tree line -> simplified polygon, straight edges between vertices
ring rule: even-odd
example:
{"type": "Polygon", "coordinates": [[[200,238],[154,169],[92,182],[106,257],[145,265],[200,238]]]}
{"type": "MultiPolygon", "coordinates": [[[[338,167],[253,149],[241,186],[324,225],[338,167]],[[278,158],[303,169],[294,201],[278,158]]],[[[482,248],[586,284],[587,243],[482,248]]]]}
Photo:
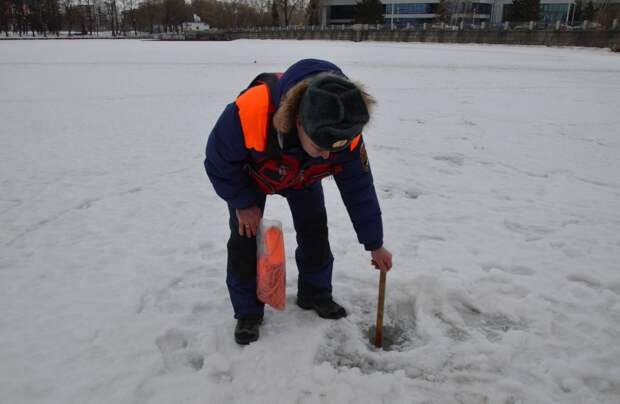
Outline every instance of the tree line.
{"type": "Polygon", "coordinates": [[[61,32],[82,35],[95,35],[102,32],[108,32],[115,36],[121,36],[141,32],[155,33],[162,32],[182,32],[184,23],[194,21],[196,16],[202,21],[214,28],[227,28],[301,25],[319,25],[319,0],[193,0],[189,4],[181,0],[0,0],[0,32],[4,32],[7,36],[11,33],[19,35],[57,35],[61,32]]]}
{"type": "MultiPolygon", "coordinates": [[[[269,26],[320,25],[320,0],[192,0],[191,4],[182,0],[0,0],[0,31],[22,35],[40,35],[57,34],[62,31],[71,34],[93,35],[102,32],[110,32],[113,36],[142,32],[182,32],[182,23],[193,21],[196,16],[214,28],[236,28],[269,26]]],[[[606,26],[620,16],[620,9],[611,3],[577,0],[571,21],[596,21],[606,26]]],[[[366,24],[384,24],[385,5],[379,0],[359,0],[354,7],[354,22],[366,24]]],[[[540,0],[513,0],[511,11],[507,17],[508,21],[538,21],[540,14],[540,0]]],[[[440,0],[433,10],[437,22],[450,22],[453,15],[470,12],[473,3],[460,0],[440,0]]]]}

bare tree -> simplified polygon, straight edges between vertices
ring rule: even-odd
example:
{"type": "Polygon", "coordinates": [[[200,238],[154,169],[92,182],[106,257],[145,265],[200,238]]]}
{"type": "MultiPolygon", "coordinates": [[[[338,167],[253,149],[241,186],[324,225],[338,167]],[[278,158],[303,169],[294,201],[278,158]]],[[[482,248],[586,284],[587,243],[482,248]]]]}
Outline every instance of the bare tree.
{"type": "Polygon", "coordinates": [[[214,0],[192,0],[192,11],[201,18],[202,21],[207,23],[212,26],[216,26],[217,18],[217,2],[214,0]]]}
{"type": "Polygon", "coordinates": [[[453,1],[449,0],[440,0],[437,5],[436,16],[437,21],[440,22],[447,23],[449,20],[451,14],[455,7],[453,1]]]}
{"type": "Polygon", "coordinates": [[[295,7],[293,1],[295,0],[274,0],[278,11],[278,15],[280,19],[280,25],[289,26],[295,7]]]}
{"type": "Polygon", "coordinates": [[[9,34],[9,21],[11,20],[12,12],[12,8],[10,2],[7,0],[0,0],[0,31],[4,31],[7,38],[9,34]]]}
{"type": "Polygon", "coordinates": [[[135,35],[137,35],[137,27],[136,14],[136,10],[133,5],[135,5],[134,0],[128,0],[127,2],[129,9],[128,16],[130,25],[133,30],[135,35]]]}
{"type": "Polygon", "coordinates": [[[126,18],[127,6],[127,1],[125,0],[118,0],[120,1],[120,5],[119,20],[120,18],[119,27],[120,33],[124,36],[125,36],[127,32],[127,28],[126,24],[128,19],[126,18]]]}
{"type": "Polygon", "coordinates": [[[79,21],[79,25],[80,29],[82,35],[86,35],[88,32],[88,23],[90,11],[89,5],[87,1],[78,0],[78,3],[76,7],[77,11],[77,17],[79,21]]]}
{"type": "Polygon", "coordinates": [[[272,0],[271,5],[271,11],[272,25],[275,26],[279,26],[280,24],[280,20],[278,8],[276,0],[272,0]]]}
{"type": "Polygon", "coordinates": [[[315,25],[320,25],[321,21],[320,14],[322,4],[321,0],[309,0],[307,5],[305,8],[305,16],[304,20],[306,25],[314,26],[315,25]]]}
{"type": "Polygon", "coordinates": [[[37,33],[42,34],[44,30],[43,27],[43,21],[42,17],[43,11],[43,5],[41,0],[32,0],[29,6],[28,21],[33,38],[37,33]]]}
{"type": "Polygon", "coordinates": [[[182,23],[191,20],[192,16],[191,7],[186,4],[184,0],[163,0],[163,23],[165,32],[171,31],[178,32],[182,31],[182,23]]]}
{"type": "Polygon", "coordinates": [[[620,19],[620,3],[612,3],[605,1],[597,7],[595,13],[595,20],[603,26],[606,27],[610,27],[612,24],[614,19],[620,19]]]}
{"type": "Polygon", "coordinates": [[[95,21],[94,23],[95,27],[95,31],[98,35],[101,30],[107,28],[109,24],[108,25],[109,14],[107,8],[107,3],[103,0],[94,0],[95,10],[95,21]]]}
{"type": "Polygon", "coordinates": [[[73,29],[73,25],[75,17],[75,8],[72,0],[62,0],[62,5],[64,12],[64,22],[65,28],[68,32],[69,36],[71,35],[73,29]]]}
{"type": "Polygon", "coordinates": [[[118,11],[117,7],[116,0],[110,0],[105,3],[106,7],[107,15],[109,18],[109,22],[112,36],[118,36],[118,11]]]}
{"type": "Polygon", "coordinates": [[[151,32],[149,33],[154,33],[156,24],[160,24],[159,16],[160,10],[159,3],[156,3],[155,0],[146,0],[139,5],[135,12],[136,24],[141,30],[151,32]]]}
{"type": "Polygon", "coordinates": [[[96,16],[96,8],[94,0],[84,0],[85,14],[84,16],[86,29],[91,36],[94,32],[94,28],[96,16]]]}

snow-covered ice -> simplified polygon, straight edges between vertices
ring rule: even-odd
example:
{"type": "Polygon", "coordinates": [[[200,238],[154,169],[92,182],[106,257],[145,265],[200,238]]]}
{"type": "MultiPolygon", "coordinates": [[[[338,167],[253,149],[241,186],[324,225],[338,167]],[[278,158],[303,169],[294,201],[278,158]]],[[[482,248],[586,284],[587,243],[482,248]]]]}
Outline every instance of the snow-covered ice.
{"type": "Polygon", "coordinates": [[[172,42],[102,41],[0,41],[0,402],[5,403],[501,403],[620,403],[620,57],[605,50],[463,45],[288,41],[172,42]],[[288,308],[283,313],[267,310],[260,341],[242,349],[232,339],[234,323],[225,285],[227,210],[212,189],[202,167],[207,134],[224,107],[258,72],[281,70],[304,56],[334,60],[352,78],[363,81],[380,103],[365,138],[383,212],[387,247],[394,253],[394,268],[388,275],[386,324],[402,329],[398,346],[388,352],[374,350],[366,334],[375,317],[378,275],[356,238],[333,181],[324,181],[335,263],[334,294],[351,314],[346,320],[328,322],[295,307],[294,230],[284,199],[270,197],[265,216],[283,221],[287,246],[288,308]]]}

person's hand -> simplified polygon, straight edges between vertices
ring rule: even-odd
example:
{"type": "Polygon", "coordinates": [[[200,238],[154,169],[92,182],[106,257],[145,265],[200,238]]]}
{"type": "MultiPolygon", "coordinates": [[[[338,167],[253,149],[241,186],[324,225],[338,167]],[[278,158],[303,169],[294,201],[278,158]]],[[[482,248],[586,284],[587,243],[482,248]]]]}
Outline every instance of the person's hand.
{"type": "Polygon", "coordinates": [[[372,251],[371,254],[372,260],[371,262],[376,269],[387,272],[392,268],[392,255],[386,248],[382,247],[372,251]]]}
{"type": "Polygon", "coordinates": [[[236,209],[236,215],[238,220],[239,226],[239,234],[242,236],[251,237],[256,236],[260,223],[262,216],[262,211],[257,205],[253,205],[248,208],[242,209],[236,209]]]}

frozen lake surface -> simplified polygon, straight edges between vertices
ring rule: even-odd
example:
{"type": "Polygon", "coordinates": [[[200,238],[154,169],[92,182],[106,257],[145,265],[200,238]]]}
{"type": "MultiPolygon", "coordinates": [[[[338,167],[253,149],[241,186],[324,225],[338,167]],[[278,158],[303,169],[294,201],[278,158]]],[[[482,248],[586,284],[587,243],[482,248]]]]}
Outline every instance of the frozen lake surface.
{"type": "Polygon", "coordinates": [[[0,41],[0,403],[426,403],[581,404],[620,403],[620,57],[605,50],[463,45],[289,41],[179,42],[85,41],[0,41]],[[394,252],[394,269],[389,273],[385,322],[403,331],[394,351],[380,352],[369,345],[366,333],[375,318],[378,275],[356,238],[333,181],[324,181],[334,262],[334,295],[350,312],[349,318],[331,323],[296,307],[295,231],[283,198],[269,197],[265,217],[283,220],[287,247],[287,311],[267,310],[260,341],[242,349],[232,341],[234,322],[225,284],[227,209],[212,189],[202,166],[207,135],[222,110],[261,71],[280,71],[302,57],[326,58],[341,66],[351,78],[364,82],[379,104],[365,136],[383,214],[386,246],[394,252]]]}

